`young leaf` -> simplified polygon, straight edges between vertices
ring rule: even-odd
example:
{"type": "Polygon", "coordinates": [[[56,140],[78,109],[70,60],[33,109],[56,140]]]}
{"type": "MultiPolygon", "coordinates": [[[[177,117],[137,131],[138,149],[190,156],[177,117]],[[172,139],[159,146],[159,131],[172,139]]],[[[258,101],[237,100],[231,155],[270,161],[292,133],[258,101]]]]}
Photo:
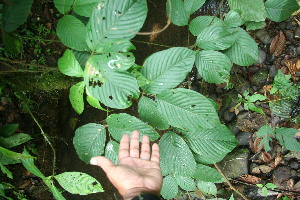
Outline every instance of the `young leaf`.
{"type": "Polygon", "coordinates": [[[266,187],[262,187],[262,194],[265,196],[269,195],[268,194],[268,189],[266,187]]]}
{"type": "Polygon", "coordinates": [[[40,170],[36,167],[34,163],[34,159],[32,157],[26,149],[25,148],[22,154],[23,155],[28,157],[30,157],[26,159],[22,159],[21,161],[24,167],[31,173],[38,177],[43,179],[46,178],[40,170]]]}
{"type": "Polygon", "coordinates": [[[195,36],[197,36],[206,28],[210,26],[221,26],[223,25],[223,21],[220,19],[216,17],[212,16],[199,16],[195,18],[190,22],[189,27],[190,32],[195,36]]]}
{"type": "Polygon", "coordinates": [[[263,126],[257,131],[256,136],[259,137],[263,137],[263,139],[261,141],[259,146],[265,145],[264,146],[265,151],[270,151],[271,149],[269,143],[270,142],[272,141],[272,138],[270,137],[274,136],[274,132],[272,128],[268,125],[265,125],[263,126]]]}
{"type": "Polygon", "coordinates": [[[86,43],[86,39],[87,33],[85,25],[78,19],[75,17],[71,15],[66,15],[60,19],[57,25],[57,34],[63,44],[73,49],[80,51],[87,51],[88,47],[86,43]]]}
{"type": "Polygon", "coordinates": [[[198,182],[197,186],[200,191],[208,194],[216,195],[217,193],[217,189],[215,184],[211,182],[198,181],[198,182]]]}
{"type": "Polygon", "coordinates": [[[104,192],[104,191],[100,183],[94,178],[87,174],[79,172],[64,172],[64,173],[56,175],[54,177],[64,189],[73,194],[87,195],[93,193],[104,192]]]}
{"type": "MultiPolygon", "coordinates": [[[[73,5],[74,0],[54,0],[53,2],[56,8],[60,13],[64,14],[68,13],[71,9],[72,3],[73,5]]],[[[76,2],[78,0],[74,1],[76,2]]]]}
{"type": "Polygon", "coordinates": [[[104,0],[75,0],[73,7],[74,11],[79,15],[87,17],[90,17],[92,14],[94,7],[98,4],[102,4],[106,1],[104,0]]]}
{"type": "Polygon", "coordinates": [[[84,105],[83,94],[85,85],[84,81],[82,81],[74,85],[70,88],[70,91],[69,98],[72,106],[77,113],[80,114],[82,113],[84,109],[84,105]]]}
{"type": "Polygon", "coordinates": [[[175,47],[166,50],[155,53],[146,59],[144,66],[141,70],[141,73],[152,83],[141,87],[145,92],[149,94],[158,94],[166,90],[174,88],[178,85],[185,79],[187,75],[191,70],[193,66],[195,59],[195,53],[191,50],[187,48],[181,47],[175,47]]]}
{"type": "Polygon", "coordinates": [[[293,12],[297,11],[300,7],[296,0],[268,0],[265,4],[266,9],[267,13],[267,17],[273,21],[277,22],[281,22],[285,20],[290,17],[293,12]]]}
{"type": "Polygon", "coordinates": [[[233,194],[232,194],[229,200],[235,200],[233,194]]]}
{"type": "Polygon", "coordinates": [[[108,142],[105,149],[105,157],[109,158],[113,163],[117,165],[118,163],[118,159],[119,145],[120,147],[119,143],[116,142],[112,140],[108,142]]]}
{"type": "Polygon", "coordinates": [[[4,156],[14,159],[22,159],[35,158],[29,155],[25,155],[11,151],[2,147],[0,147],[0,154],[1,152],[4,156]]]}
{"type": "Polygon", "coordinates": [[[164,199],[172,199],[176,197],[178,193],[178,186],[176,182],[176,180],[173,175],[169,175],[163,178],[163,182],[161,191],[161,195],[162,195],[164,199]]]}
{"type": "Polygon", "coordinates": [[[188,12],[185,8],[184,3],[182,0],[170,0],[171,2],[171,9],[168,1],[166,3],[166,7],[168,15],[169,16],[172,23],[178,26],[184,26],[188,24],[189,17],[189,13],[188,12]],[[171,11],[171,14],[170,12],[171,11]]]}
{"type": "Polygon", "coordinates": [[[238,27],[244,24],[244,20],[241,17],[239,12],[234,10],[230,10],[226,15],[224,21],[225,25],[228,27],[238,27]]]}
{"type": "Polygon", "coordinates": [[[215,169],[205,165],[199,164],[197,164],[195,173],[194,173],[193,177],[198,180],[208,182],[219,182],[223,179],[220,173],[215,169]]]}
{"type": "Polygon", "coordinates": [[[208,164],[212,164],[220,161],[230,152],[236,147],[238,143],[236,139],[226,126],[220,124],[216,124],[216,127],[210,128],[205,128],[191,131],[184,134],[184,137],[188,142],[189,147],[197,154],[197,161],[203,163],[208,164]]]}
{"type": "Polygon", "coordinates": [[[275,130],[276,138],[280,143],[282,145],[288,150],[293,151],[300,151],[300,143],[294,138],[295,134],[299,132],[297,129],[281,127],[282,128],[276,128],[275,130]]]}
{"type": "Polygon", "coordinates": [[[257,184],[255,185],[261,188],[265,185],[262,184],[257,184]]]}
{"type": "Polygon", "coordinates": [[[180,176],[189,177],[193,175],[195,173],[196,163],[193,156],[191,151],[184,140],[179,136],[176,133],[169,131],[162,136],[159,142],[161,161],[161,167],[167,168],[164,170],[175,175],[176,176],[180,176]]]}
{"type": "Polygon", "coordinates": [[[4,147],[5,148],[11,148],[17,146],[26,142],[32,139],[32,137],[27,134],[21,133],[17,133],[19,134],[15,134],[9,137],[5,138],[0,137],[0,146],[4,147]]]}
{"type": "Polygon", "coordinates": [[[195,181],[194,179],[190,177],[186,177],[175,175],[175,178],[177,183],[183,190],[190,191],[195,191],[196,187],[195,181]]]}
{"type": "Polygon", "coordinates": [[[190,14],[189,15],[194,13],[196,11],[202,7],[206,0],[185,0],[184,3],[184,7],[187,12],[189,12],[186,14],[190,14]]]}
{"type": "Polygon", "coordinates": [[[203,78],[205,80],[210,83],[215,83],[219,84],[221,83],[228,82],[229,76],[230,76],[230,72],[232,65],[230,60],[227,56],[222,53],[215,51],[207,51],[203,50],[203,51],[198,52],[196,56],[196,61],[195,63],[199,73],[203,78]]]}
{"type": "Polygon", "coordinates": [[[159,129],[162,130],[169,128],[169,124],[168,124],[166,119],[160,114],[157,106],[158,106],[157,102],[154,101],[149,98],[142,96],[139,101],[138,105],[138,109],[139,115],[143,120],[144,121],[149,123],[150,125],[159,129]]]}
{"type": "Polygon", "coordinates": [[[19,126],[18,124],[6,124],[2,126],[0,126],[0,136],[3,137],[7,137],[11,135],[16,131],[19,126]]]}
{"type": "Polygon", "coordinates": [[[90,163],[90,159],[95,156],[99,156],[103,154],[104,152],[105,143],[106,139],[106,132],[105,127],[99,124],[94,123],[90,123],[80,127],[75,131],[75,135],[73,139],[73,143],[79,158],[88,164],[90,163]]]}
{"type": "Polygon", "coordinates": [[[137,130],[140,132],[140,137],[141,139],[143,135],[148,135],[150,140],[150,141],[154,141],[158,139],[159,138],[159,134],[150,126],[135,117],[125,113],[122,113],[118,114],[112,114],[106,119],[108,126],[109,131],[112,136],[115,140],[120,141],[123,135],[127,134],[131,135],[132,131],[137,130]]]}
{"type": "Polygon", "coordinates": [[[45,177],[43,180],[44,182],[49,188],[53,195],[56,200],[66,200],[62,195],[60,191],[56,188],[53,182],[52,177],[45,177]]]}
{"type": "Polygon", "coordinates": [[[76,59],[75,56],[71,50],[67,49],[63,55],[58,61],[58,67],[61,72],[66,75],[70,76],[79,77],[83,77],[83,71],[79,63],[76,59]]]}
{"type": "Polygon", "coordinates": [[[265,186],[266,188],[274,190],[274,189],[278,187],[279,186],[274,185],[276,184],[271,183],[267,183],[265,186]]]}
{"type": "Polygon", "coordinates": [[[0,161],[0,169],[2,172],[2,173],[6,174],[8,178],[13,179],[13,176],[10,170],[9,170],[3,165],[2,164],[0,161]]]}
{"type": "Polygon", "coordinates": [[[236,36],[237,38],[235,42],[230,48],[225,50],[224,53],[226,55],[236,64],[242,66],[248,66],[257,62],[258,58],[258,47],[255,41],[251,38],[247,32],[240,28],[237,28],[237,34],[236,36]]]}

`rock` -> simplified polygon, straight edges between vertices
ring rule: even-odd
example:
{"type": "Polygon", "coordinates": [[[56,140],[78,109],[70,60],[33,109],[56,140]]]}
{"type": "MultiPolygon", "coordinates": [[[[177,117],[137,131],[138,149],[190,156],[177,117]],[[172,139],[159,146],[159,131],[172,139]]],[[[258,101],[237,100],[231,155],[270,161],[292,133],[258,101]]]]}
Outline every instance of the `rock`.
{"type": "Polygon", "coordinates": [[[295,31],[294,37],[297,39],[300,39],[300,27],[297,27],[295,31]]]}
{"type": "Polygon", "coordinates": [[[266,52],[262,51],[264,50],[259,49],[259,55],[257,56],[259,56],[257,64],[261,64],[265,62],[264,61],[266,60],[266,52]]]}
{"type": "Polygon", "coordinates": [[[286,29],[290,30],[294,27],[293,26],[292,22],[288,21],[290,22],[287,22],[286,27],[286,29]]]}
{"type": "Polygon", "coordinates": [[[278,70],[275,65],[273,65],[270,67],[269,74],[270,78],[273,78],[277,75],[278,71],[278,70]]]}
{"type": "Polygon", "coordinates": [[[262,41],[265,45],[270,44],[271,40],[271,38],[268,32],[266,31],[268,30],[262,29],[261,29],[256,32],[256,36],[261,40],[261,43],[262,41]]]}
{"type": "Polygon", "coordinates": [[[248,132],[241,132],[236,136],[238,137],[236,137],[239,143],[239,145],[245,146],[249,146],[249,142],[252,135],[252,133],[248,132]]]}
{"type": "Polygon", "coordinates": [[[282,182],[288,180],[292,175],[290,167],[279,167],[275,169],[273,173],[274,178],[279,181],[282,182]]]}
{"type": "Polygon", "coordinates": [[[250,132],[254,133],[256,131],[260,128],[267,123],[270,123],[271,119],[269,116],[259,114],[255,112],[248,112],[248,114],[243,118],[237,116],[237,123],[236,123],[239,130],[246,132],[250,132]]]}
{"type": "Polygon", "coordinates": [[[257,71],[254,75],[252,79],[252,84],[259,87],[263,86],[264,84],[267,80],[268,76],[268,72],[264,69],[261,69],[257,71]]]}
{"type": "Polygon", "coordinates": [[[291,41],[292,41],[294,37],[294,33],[290,31],[286,32],[286,40],[291,41]]]}
{"type": "Polygon", "coordinates": [[[251,171],[251,173],[257,174],[261,174],[261,173],[265,174],[271,172],[272,170],[273,169],[269,166],[265,165],[258,165],[260,166],[254,167],[251,171]]]}
{"type": "Polygon", "coordinates": [[[220,162],[220,166],[223,172],[227,177],[232,178],[237,178],[243,175],[248,174],[248,164],[249,150],[247,149],[236,149],[229,154],[220,162]]]}
{"type": "Polygon", "coordinates": [[[234,86],[237,91],[241,94],[243,94],[245,90],[247,90],[250,86],[249,82],[244,79],[239,75],[238,74],[234,74],[230,76],[230,82],[233,83],[234,86]]]}
{"type": "Polygon", "coordinates": [[[226,110],[223,115],[223,117],[226,122],[230,122],[234,120],[236,116],[236,115],[228,110],[226,110]]]}
{"type": "Polygon", "coordinates": [[[240,112],[237,117],[238,120],[241,120],[247,118],[247,117],[249,113],[248,111],[242,111],[244,112],[240,112]]]}
{"type": "Polygon", "coordinates": [[[297,47],[296,49],[297,55],[299,55],[300,57],[300,47],[297,47]]]}
{"type": "Polygon", "coordinates": [[[279,27],[282,31],[283,30],[286,28],[286,24],[287,23],[283,22],[279,24],[279,27]]]}
{"type": "Polygon", "coordinates": [[[274,63],[275,59],[275,56],[268,54],[267,54],[266,58],[266,62],[270,64],[274,63]]]}

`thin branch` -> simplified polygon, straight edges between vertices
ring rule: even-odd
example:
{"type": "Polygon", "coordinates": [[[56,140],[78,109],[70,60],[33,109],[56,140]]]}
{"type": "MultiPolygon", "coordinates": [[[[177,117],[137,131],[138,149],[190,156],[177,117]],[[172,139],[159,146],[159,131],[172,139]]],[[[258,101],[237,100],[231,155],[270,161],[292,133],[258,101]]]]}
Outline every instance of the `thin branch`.
{"type": "MultiPolygon", "coordinates": [[[[56,67],[51,67],[43,65],[38,64],[26,63],[22,61],[12,60],[4,58],[0,58],[0,60],[16,64],[19,64],[23,66],[32,66],[37,67],[42,69],[46,69],[43,71],[58,71],[58,68],[56,67]]],[[[18,70],[20,69],[15,69],[18,70]]]]}
{"type": "Polygon", "coordinates": [[[135,40],[131,40],[132,42],[143,43],[153,45],[164,47],[168,48],[172,48],[172,46],[169,46],[160,44],[147,42],[143,41],[135,40]]]}

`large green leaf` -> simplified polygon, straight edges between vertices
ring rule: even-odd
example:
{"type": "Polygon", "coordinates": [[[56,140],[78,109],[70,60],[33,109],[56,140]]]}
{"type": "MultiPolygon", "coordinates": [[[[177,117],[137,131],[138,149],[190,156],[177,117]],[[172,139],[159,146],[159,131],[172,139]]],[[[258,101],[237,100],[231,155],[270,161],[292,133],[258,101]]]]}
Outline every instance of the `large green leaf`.
{"type": "MultiPolygon", "coordinates": [[[[71,7],[74,1],[75,0],[53,0],[53,2],[56,8],[60,13],[65,14],[71,10],[71,7]]],[[[74,2],[79,1],[77,0],[74,2]]]]}
{"type": "Polygon", "coordinates": [[[26,142],[32,139],[32,137],[27,134],[21,133],[17,133],[19,134],[15,134],[9,137],[5,138],[0,137],[0,146],[4,147],[5,148],[11,148],[17,146],[26,142]]]}
{"type": "Polygon", "coordinates": [[[297,0],[268,0],[265,4],[266,9],[267,13],[267,17],[272,20],[276,22],[280,22],[286,20],[289,16],[290,18],[291,14],[300,8],[299,3],[298,5],[297,0]]]}
{"type": "Polygon", "coordinates": [[[169,124],[175,127],[192,130],[193,129],[198,129],[199,127],[206,128],[211,128],[220,123],[213,104],[205,97],[199,93],[187,89],[179,88],[177,89],[169,90],[157,96],[158,104],[158,111],[162,114],[169,124]]]}
{"type": "Polygon", "coordinates": [[[251,30],[255,30],[264,28],[266,26],[266,22],[264,21],[260,21],[262,22],[247,22],[245,23],[246,27],[247,32],[248,31],[251,30]]]}
{"type": "Polygon", "coordinates": [[[199,47],[206,50],[223,50],[228,48],[235,42],[236,38],[236,34],[233,34],[227,31],[226,27],[218,25],[215,25],[205,28],[197,37],[196,43],[198,47],[199,47]]]}
{"type": "MultiPolygon", "coordinates": [[[[166,7],[168,15],[169,16],[172,23],[178,26],[184,26],[188,24],[189,16],[189,12],[192,10],[186,10],[185,7],[184,2],[181,0],[170,0],[171,2],[171,8],[170,8],[168,0],[166,3],[166,7]]],[[[185,6],[187,7],[187,8],[191,6],[189,5],[185,6]]]]}
{"type": "Polygon", "coordinates": [[[95,51],[98,53],[111,53],[113,52],[118,53],[123,52],[127,52],[131,50],[135,50],[136,49],[134,45],[129,41],[125,39],[113,39],[115,40],[111,40],[105,43],[100,43],[100,45],[96,47],[95,51]]]}
{"type": "Polygon", "coordinates": [[[234,10],[230,10],[226,15],[224,21],[224,22],[227,27],[238,27],[244,24],[244,20],[241,17],[239,12],[234,10]]]}
{"type": "MultiPolygon", "coordinates": [[[[34,159],[31,157],[32,158],[23,159],[21,160],[24,167],[31,173],[40,178],[44,179],[45,177],[41,171],[36,167],[34,163],[34,159]]],[[[29,157],[30,155],[29,153],[25,148],[22,154],[23,155],[29,157]]]]}
{"type": "Polygon", "coordinates": [[[212,182],[219,182],[223,180],[222,175],[215,169],[205,165],[199,164],[197,164],[195,174],[192,176],[196,179],[201,181],[212,182]]]}
{"type": "Polygon", "coordinates": [[[74,85],[70,88],[69,98],[72,106],[77,113],[80,114],[83,112],[84,108],[84,103],[83,94],[85,85],[84,81],[82,81],[74,85]]]}
{"type": "Polygon", "coordinates": [[[205,80],[210,83],[215,83],[219,84],[221,83],[228,82],[232,65],[231,61],[230,60],[227,56],[222,53],[215,51],[207,51],[203,50],[205,51],[200,51],[196,56],[196,61],[195,63],[199,73],[203,78],[205,80]]]}
{"type": "Polygon", "coordinates": [[[197,36],[206,28],[213,25],[223,25],[223,21],[220,19],[216,17],[212,16],[199,16],[195,18],[190,22],[189,27],[190,32],[195,36],[197,36]]]}
{"type": "Polygon", "coordinates": [[[104,152],[105,143],[106,139],[106,132],[105,127],[99,124],[94,123],[90,123],[80,127],[75,131],[75,135],[73,139],[73,143],[77,153],[80,159],[89,164],[92,157],[99,156],[103,154],[104,152]]]}
{"type": "Polygon", "coordinates": [[[140,137],[141,139],[143,135],[145,135],[149,136],[150,141],[154,141],[158,139],[159,138],[159,134],[150,126],[135,117],[125,113],[122,113],[118,114],[111,114],[106,120],[108,125],[108,129],[110,133],[115,140],[120,141],[123,135],[127,134],[131,135],[132,131],[137,130],[140,132],[140,137]]]}
{"type": "Polygon", "coordinates": [[[189,191],[195,191],[196,188],[195,181],[194,179],[190,177],[176,176],[175,176],[177,184],[184,190],[189,191]]]}
{"type": "Polygon", "coordinates": [[[257,62],[258,58],[258,47],[256,43],[247,32],[240,28],[237,28],[237,38],[235,42],[230,48],[225,50],[224,53],[226,55],[236,64],[242,66],[248,66],[253,64],[257,62]]]}
{"type": "Polygon", "coordinates": [[[94,9],[93,13],[87,26],[88,30],[88,35],[87,42],[89,46],[92,50],[96,50],[102,44],[115,39],[125,39],[129,40],[135,36],[136,32],[138,32],[143,25],[147,14],[147,4],[146,0],[125,0],[119,1],[115,0],[111,0],[104,3],[102,2],[97,5],[94,9]]]}
{"type": "Polygon", "coordinates": [[[236,147],[238,143],[236,139],[226,126],[220,124],[213,128],[205,128],[191,131],[185,134],[184,137],[191,149],[197,154],[198,154],[197,161],[202,163],[211,164],[218,162],[221,160],[230,152],[236,147]]]}
{"type": "Polygon", "coordinates": [[[244,21],[253,21],[255,22],[264,21],[266,17],[266,12],[263,0],[250,0],[252,1],[246,0],[228,0],[228,3],[231,10],[238,10],[241,12],[241,16],[244,21]]]}
{"type": "Polygon", "coordinates": [[[89,17],[91,16],[95,6],[98,4],[100,6],[104,4],[106,0],[75,0],[73,7],[74,11],[79,15],[87,17],[89,17]]]}
{"type": "Polygon", "coordinates": [[[16,131],[19,126],[18,124],[6,124],[2,126],[0,126],[0,136],[5,137],[7,137],[11,135],[16,131]]]}
{"type": "Polygon", "coordinates": [[[205,193],[208,194],[216,195],[217,193],[217,188],[215,184],[211,182],[198,181],[197,186],[200,191],[205,193]]]}
{"type": "Polygon", "coordinates": [[[87,51],[88,47],[86,43],[87,31],[85,26],[80,20],[73,16],[69,15],[66,15],[60,19],[57,25],[57,34],[63,44],[73,49],[80,51],[87,51]]]}
{"type": "Polygon", "coordinates": [[[282,145],[288,150],[293,151],[300,151],[300,143],[294,138],[296,133],[300,133],[299,132],[297,129],[281,127],[282,128],[276,128],[275,130],[276,138],[280,143],[282,145]]]}
{"type": "Polygon", "coordinates": [[[103,192],[104,191],[100,183],[94,178],[87,174],[79,172],[64,172],[64,173],[56,175],[54,177],[64,189],[73,194],[87,195],[90,194],[94,193],[103,192]]]}
{"type": "Polygon", "coordinates": [[[185,0],[184,2],[184,6],[185,10],[189,13],[187,14],[192,14],[199,9],[200,9],[205,2],[207,0],[185,0]]]}
{"type": "Polygon", "coordinates": [[[161,195],[162,195],[164,199],[172,199],[176,197],[178,193],[178,186],[176,182],[176,180],[173,175],[169,175],[163,178],[163,182],[161,191],[161,195]]]}
{"type": "Polygon", "coordinates": [[[62,57],[58,60],[58,67],[60,71],[64,74],[69,76],[82,77],[83,75],[83,71],[80,65],[75,56],[71,50],[67,49],[64,53],[62,57]]]}
{"type": "Polygon", "coordinates": [[[24,159],[33,158],[33,157],[29,155],[25,155],[11,151],[2,147],[0,147],[0,154],[1,152],[4,156],[14,159],[24,159]]]}
{"type": "Polygon", "coordinates": [[[159,113],[157,105],[157,102],[154,101],[149,98],[142,96],[139,101],[138,105],[138,109],[139,115],[143,120],[144,122],[148,122],[150,125],[162,130],[169,128],[169,124],[168,124],[166,119],[164,119],[162,115],[159,113]]]}
{"type": "Polygon", "coordinates": [[[105,149],[105,157],[109,158],[111,161],[117,165],[118,163],[118,159],[119,145],[120,147],[119,143],[116,142],[112,140],[108,142],[105,149]]]}
{"type": "Polygon", "coordinates": [[[19,159],[15,159],[4,156],[1,152],[0,154],[0,163],[4,164],[2,165],[7,165],[12,164],[21,163],[21,160],[19,159]]]}
{"type": "Polygon", "coordinates": [[[169,131],[162,136],[159,142],[161,161],[161,168],[165,168],[163,170],[173,174],[176,176],[179,176],[190,177],[195,173],[196,165],[193,155],[191,151],[186,143],[180,136],[173,132],[169,131]]]}
{"type": "Polygon", "coordinates": [[[146,59],[144,66],[141,70],[141,73],[152,83],[142,87],[145,92],[151,94],[158,94],[164,91],[175,87],[181,83],[185,79],[187,75],[191,70],[193,66],[195,60],[195,56],[193,51],[187,48],[181,47],[175,47],[166,50],[155,53],[146,59]]]}
{"type": "Polygon", "coordinates": [[[3,5],[2,14],[2,26],[5,32],[11,32],[15,30],[26,21],[30,11],[33,1],[34,0],[10,0],[10,1],[3,5]]]}

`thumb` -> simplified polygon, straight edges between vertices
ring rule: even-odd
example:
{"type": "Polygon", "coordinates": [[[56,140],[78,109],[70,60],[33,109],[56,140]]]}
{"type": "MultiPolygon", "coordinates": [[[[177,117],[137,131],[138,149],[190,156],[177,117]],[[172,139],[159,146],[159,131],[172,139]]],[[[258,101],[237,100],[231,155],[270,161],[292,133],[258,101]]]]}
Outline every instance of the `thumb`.
{"type": "Polygon", "coordinates": [[[91,158],[90,163],[90,164],[95,165],[96,165],[102,168],[107,175],[109,172],[110,171],[116,166],[111,160],[107,158],[102,156],[97,156],[99,157],[95,157],[91,158]]]}

